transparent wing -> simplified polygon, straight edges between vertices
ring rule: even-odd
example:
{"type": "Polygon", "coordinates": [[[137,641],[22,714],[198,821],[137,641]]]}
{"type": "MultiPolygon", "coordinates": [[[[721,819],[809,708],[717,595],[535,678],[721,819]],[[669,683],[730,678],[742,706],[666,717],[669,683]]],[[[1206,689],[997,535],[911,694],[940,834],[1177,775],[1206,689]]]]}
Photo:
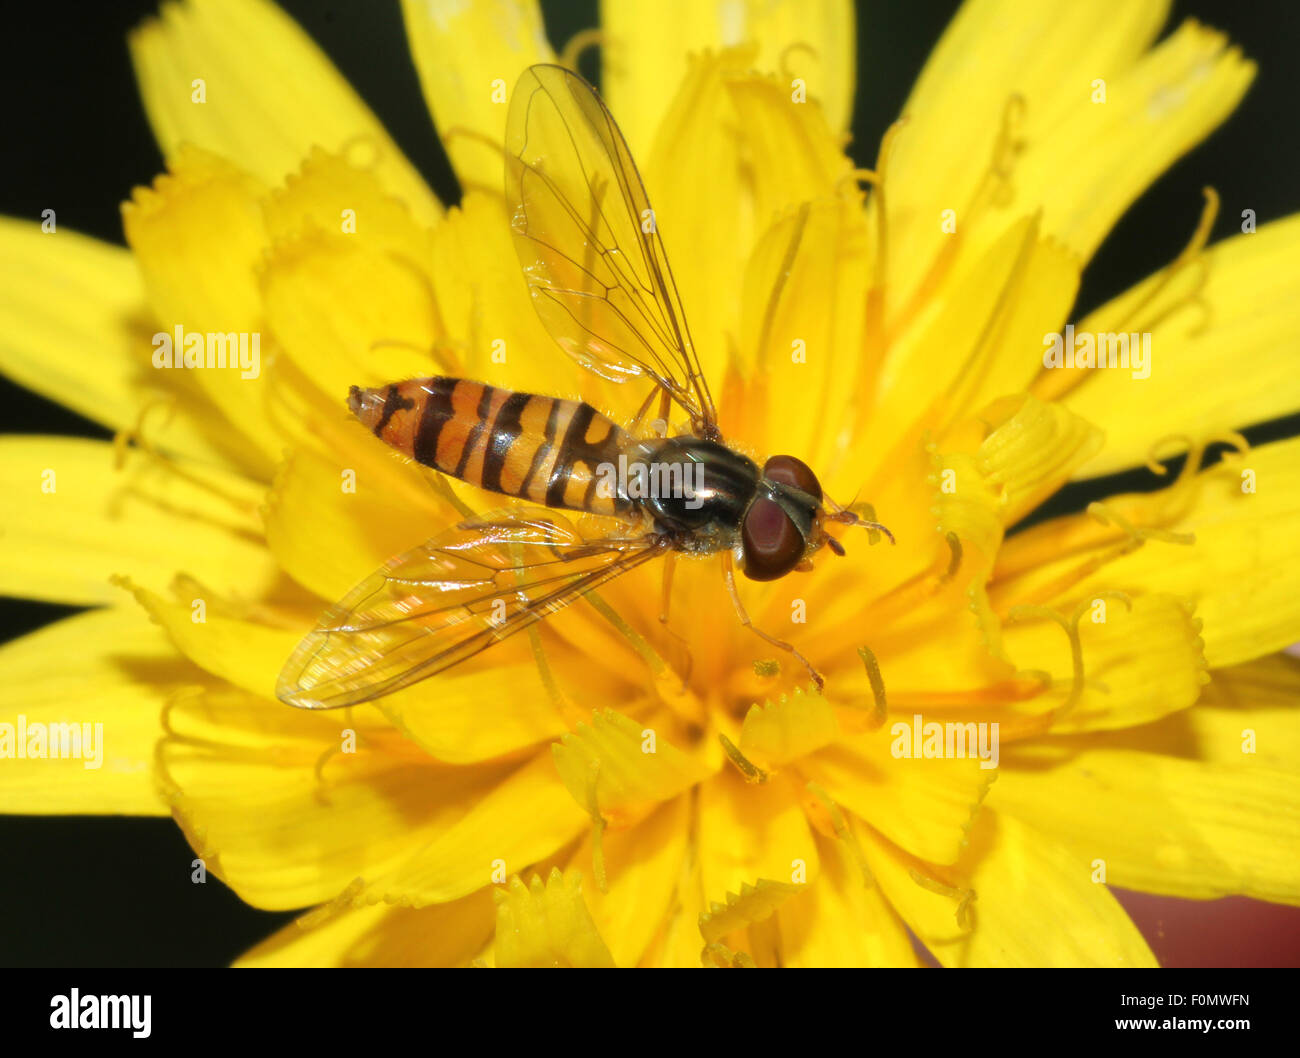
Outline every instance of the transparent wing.
{"type": "Polygon", "coordinates": [[[276,695],[290,705],[315,709],[353,705],[383,696],[447,669],[566,606],[580,596],[661,552],[653,536],[584,538],[567,519],[543,507],[512,507],[461,522],[416,548],[394,558],[355,587],[324,614],[317,628],[302,641],[281,672],[276,695]]]}
{"type": "Polygon", "coordinates": [[[538,313],[555,341],[581,364],[604,378],[619,382],[646,375],[664,389],[691,417],[697,434],[716,437],[716,411],[694,347],[658,228],[639,174],[620,130],[593,88],[578,75],[557,65],[533,65],[522,74],[511,99],[506,138],[506,198],[511,212],[515,246],[538,313]]]}

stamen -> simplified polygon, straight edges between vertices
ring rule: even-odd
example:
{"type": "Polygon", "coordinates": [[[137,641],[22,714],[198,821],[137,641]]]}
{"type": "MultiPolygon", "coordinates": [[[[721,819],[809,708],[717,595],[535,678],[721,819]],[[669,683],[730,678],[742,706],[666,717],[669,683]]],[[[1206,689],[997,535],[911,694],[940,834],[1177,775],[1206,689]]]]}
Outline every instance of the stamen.
{"type": "Polygon", "coordinates": [[[808,782],[805,788],[819,800],[828,811],[836,837],[847,845],[854,860],[862,873],[864,885],[868,888],[875,886],[875,880],[857,837],[850,828],[846,818],[838,805],[820,785],[814,782],[808,782]]]}
{"type": "Polygon", "coordinates": [[[606,870],[603,849],[603,836],[607,823],[599,809],[597,791],[600,763],[598,758],[591,761],[588,774],[587,807],[593,821],[592,844],[593,872],[601,893],[608,893],[606,870]]]}
{"type": "Polygon", "coordinates": [[[146,401],[141,407],[134,426],[117,431],[113,437],[114,459],[114,468],[120,470],[124,465],[129,447],[133,443],[142,450],[152,455],[158,455],[157,450],[143,435],[143,425],[146,417],[155,407],[163,407],[170,412],[174,411],[176,404],[175,397],[159,397],[146,401]]]}
{"type": "Polygon", "coordinates": [[[887,719],[887,704],[885,687],[876,657],[868,647],[864,645],[858,648],[858,654],[864,665],[873,696],[873,710],[868,730],[878,729],[887,719]]]}
{"type": "Polygon", "coordinates": [[[237,510],[250,514],[256,513],[256,505],[221,488],[209,480],[192,472],[181,465],[173,456],[158,449],[143,435],[144,418],[155,408],[162,407],[168,411],[168,422],[176,407],[175,397],[157,397],[142,405],[134,427],[117,431],[112,440],[114,452],[114,470],[123,470],[132,445],[142,454],[153,460],[160,466],[181,479],[224,501],[237,510]]]}
{"type": "MultiPolygon", "coordinates": [[[[1161,273],[1151,288],[1112,329],[1116,333],[1149,332],[1182,309],[1193,305],[1201,307],[1202,319],[1188,335],[1205,330],[1213,313],[1202,298],[1209,274],[1209,260],[1202,255],[1219,210],[1220,198],[1214,187],[1203,187],[1205,203],[1193,234],[1181,252],[1161,273]],[[1199,276],[1187,294],[1149,318],[1141,318],[1141,314],[1167,289],[1176,276],[1192,265],[1199,267],[1199,276]]],[[[1094,374],[1086,369],[1064,371],[1042,368],[1032,387],[1032,393],[1045,399],[1059,400],[1094,374]]]]}
{"type": "Polygon", "coordinates": [[[728,757],[741,773],[747,783],[756,784],[767,783],[769,776],[767,772],[759,768],[747,759],[733,742],[724,734],[719,732],[718,739],[728,757]]]}
{"type": "MultiPolygon", "coordinates": [[[[501,142],[477,130],[461,126],[452,126],[442,133],[443,145],[449,149],[452,142],[458,139],[473,141],[489,148],[502,157],[503,161],[507,158],[507,152],[501,142]]],[[[467,180],[461,175],[462,192],[467,192],[473,189],[504,200],[504,189],[497,183],[486,183],[467,180]]]]}
{"type": "Polygon", "coordinates": [[[1027,115],[1027,102],[1020,93],[1012,93],[1005,103],[999,132],[995,142],[989,169],[985,176],[985,181],[992,181],[994,186],[991,197],[993,204],[1001,206],[1008,204],[1012,196],[1010,181],[1017,156],[1023,151],[1026,140],[1017,134],[1027,115]]]}
{"type": "Polygon", "coordinates": [[[804,202],[800,206],[793,231],[765,307],[756,353],[759,370],[755,376],[761,380],[766,374],[770,338],[775,316],[784,289],[793,269],[811,211],[811,202],[804,202]]]}
{"type": "Polygon", "coordinates": [[[972,888],[961,888],[948,885],[914,868],[909,868],[909,875],[914,882],[928,891],[957,900],[956,917],[957,924],[962,933],[969,933],[973,927],[973,905],[977,898],[977,892],[972,888]]]}
{"type": "MultiPolygon", "coordinates": [[[[1173,278],[1200,256],[1207,242],[1220,207],[1220,198],[1216,189],[1207,185],[1203,190],[1205,201],[1200,217],[1191,237],[1181,252],[1164,271],[1148,293],[1142,298],[1116,330],[1122,331],[1151,329],[1151,321],[1141,327],[1129,326],[1131,322],[1167,288],[1173,278]]],[[[1208,271],[1201,276],[1194,290],[1194,297],[1199,297],[1208,276],[1208,271]]],[[[1166,318],[1171,313],[1167,311],[1158,318],[1166,318]]]]}
{"type": "MultiPolygon", "coordinates": [[[[992,361],[990,351],[995,348],[1005,321],[1012,311],[1023,280],[1039,240],[1041,211],[1028,227],[1006,279],[999,290],[992,307],[985,319],[972,348],[944,394],[949,409],[941,422],[945,430],[963,405],[961,395],[972,396],[985,379],[992,361]]],[[[955,242],[950,241],[944,249],[955,248],[955,242]]]]}
{"type": "Polygon", "coordinates": [[[1045,618],[1059,625],[1065,632],[1070,643],[1072,672],[1070,691],[1062,704],[1043,715],[1043,730],[1047,730],[1076,706],[1086,686],[1079,622],[1095,601],[1102,599],[1115,599],[1123,603],[1128,610],[1132,609],[1132,599],[1122,591],[1101,591],[1082,601],[1070,618],[1046,606],[1026,605],[1012,607],[1008,612],[1007,619],[1016,622],[1036,618],[1045,618]]]}
{"type": "Polygon", "coordinates": [[[1132,551],[1150,538],[1174,544],[1190,545],[1195,543],[1195,534],[1178,532],[1154,527],[1136,527],[1116,512],[1109,508],[1102,502],[1097,501],[1087,505],[1087,513],[1102,524],[1113,524],[1125,532],[1133,543],[1132,551]]]}
{"type": "Polygon", "coordinates": [[[760,659],[754,661],[753,668],[756,675],[763,678],[768,678],[778,676],[781,670],[780,662],[776,659],[760,659]]]}
{"type": "MultiPolygon", "coordinates": [[[[166,700],[160,712],[160,724],[167,738],[158,740],[155,746],[155,758],[158,763],[157,775],[165,775],[161,761],[161,751],[165,742],[170,741],[217,752],[223,756],[254,762],[266,763],[267,751],[263,748],[258,749],[234,747],[224,742],[178,733],[171,724],[170,714],[177,706],[203,700],[205,693],[201,687],[187,687],[177,691],[166,700]]],[[[166,780],[161,780],[166,788],[166,792],[180,794],[179,788],[170,786],[166,780]]]]}
{"type": "Polygon", "coordinates": [[[955,532],[950,531],[945,534],[945,539],[950,549],[950,559],[948,568],[938,581],[937,586],[945,585],[954,579],[961,566],[963,555],[963,551],[960,539],[955,532]]]}
{"type": "Polygon", "coordinates": [[[535,663],[544,687],[556,711],[565,721],[568,726],[572,727],[582,715],[575,705],[564,695],[560,688],[547,658],[538,627],[535,623],[528,628],[531,647],[535,663]]]}
{"type": "Polygon", "coordinates": [[[569,38],[559,57],[559,64],[573,71],[578,73],[578,60],[583,53],[591,48],[604,45],[604,33],[598,28],[592,27],[578,32],[569,38]]]}
{"type": "Polygon", "coordinates": [[[582,597],[622,635],[626,638],[636,652],[640,655],[656,678],[662,677],[670,668],[664,658],[655,651],[646,640],[629,625],[598,593],[593,591],[586,594],[582,597]]]}
{"type": "Polygon", "coordinates": [[[988,204],[1000,207],[1008,205],[1014,192],[1010,180],[1018,155],[1023,151],[1026,140],[1017,134],[1027,112],[1026,100],[1018,93],[1012,93],[1005,102],[999,131],[994,143],[988,167],[963,211],[964,220],[954,235],[944,240],[932,263],[913,293],[910,301],[897,318],[894,332],[902,328],[933,295],[949,269],[963,240],[963,232],[969,230],[972,220],[981,214],[988,204]]]}
{"type": "Polygon", "coordinates": [[[870,526],[876,524],[876,511],[873,504],[864,501],[853,505],[850,509],[855,513],[862,511],[861,520],[870,524],[867,529],[869,544],[874,546],[879,540],[879,530],[870,526]]]}
{"type": "Polygon", "coordinates": [[[955,532],[950,531],[944,536],[950,550],[946,573],[940,574],[931,571],[915,574],[875,600],[873,604],[873,616],[882,623],[887,623],[890,617],[911,611],[920,602],[931,597],[953,580],[959,571],[963,558],[963,549],[960,539],[955,532]]]}
{"type": "Polygon", "coordinates": [[[961,849],[968,848],[972,830],[980,812],[982,805],[998,775],[998,771],[995,769],[990,771],[987,778],[981,782],[975,801],[972,805],[967,820],[961,824],[963,836],[959,844],[961,849]]]}
{"type": "Polygon", "coordinates": [[[797,51],[801,51],[810,56],[815,61],[820,57],[816,49],[807,42],[803,41],[795,41],[786,46],[781,53],[778,63],[782,76],[788,80],[796,76],[791,71],[788,64],[789,55],[797,51]]]}
{"type": "MultiPolygon", "coordinates": [[[[861,359],[864,365],[873,364],[878,368],[883,361],[885,292],[888,269],[888,222],[885,185],[889,162],[896,138],[908,118],[904,117],[891,124],[881,139],[875,170],[853,169],[843,179],[865,182],[871,186],[870,204],[874,215],[876,248],[875,269],[867,299],[865,314],[865,338],[868,344],[867,355],[861,359]]],[[[874,376],[866,375],[868,391],[874,389],[874,376]]],[[[837,194],[842,188],[838,182],[836,188],[837,194]]]]}
{"type": "Polygon", "coordinates": [[[1164,476],[1168,471],[1157,459],[1157,452],[1171,443],[1177,443],[1187,449],[1187,460],[1174,486],[1182,485],[1196,475],[1202,467],[1205,453],[1210,445],[1217,443],[1229,444],[1242,454],[1249,452],[1250,445],[1246,438],[1236,431],[1226,431],[1195,439],[1185,434],[1167,435],[1153,443],[1146,458],[1146,466],[1158,475],[1164,476]]]}
{"type": "Polygon", "coordinates": [[[314,798],[323,805],[330,806],[333,802],[328,792],[329,782],[324,776],[323,769],[326,763],[337,753],[341,752],[340,746],[336,744],[330,744],[318,758],[314,766],[314,772],[317,784],[313,791],[314,798]]]}
{"type": "Polygon", "coordinates": [[[701,962],[704,967],[731,968],[757,968],[751,956],[742,951],[733,952],[719,941],[706,945],[701,954],[701,962]]]}

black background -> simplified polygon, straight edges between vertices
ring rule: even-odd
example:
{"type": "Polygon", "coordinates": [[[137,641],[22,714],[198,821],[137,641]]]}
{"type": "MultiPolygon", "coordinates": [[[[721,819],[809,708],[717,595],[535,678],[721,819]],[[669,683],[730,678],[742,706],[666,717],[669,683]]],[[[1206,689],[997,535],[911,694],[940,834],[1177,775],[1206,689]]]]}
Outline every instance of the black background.
{"type": "MultiPolygon", "coordinates": [[[[170,819],[0,817],[0,964],[60,966],[222,965],[293,916],[248,909],[215,878],[202,887],[188,883],[192,853],[170,819]]],[[[0,213],[38,220],[42,209],[56,207],[60,225],[121,244],[120,204],[134,185],[148,183],[163,167],[136,92],[125,43],[126,30],[157,9],[143,0],[85,3],[7,4],[0,87],[4,116],[0,213]]],[[[1261,68],[1243,103],[1219,130],[1170,170],[1132,207],[1101,248],[1085,274],[1075,318],[1170,261],[1183,246],[1200,214],[1203,184],[1215,185],[1224,201],[1213,239],[1237,233],[1242,208],[1255,209],[1260,225],[1300,209],[1296,5],[1288,1],[1196,0],[1178,4],[1165,32],[1190,15],[1227,32],[1261,68]]],[[[433,130],[408,55],[397,2],[281,2],[334,60],[445,203],[459,199],[455,181],[433,130]]],[[[1300,913],[1237,899],[1202,904],[1120,894],[1165,964],[1293,964],[1300,959],[1300,913]]],[[[859,166],[872,166],[881,135],[898,113],[931,47],[956,8],[956,3],[882,1],[860,5],[853,154],[859,166]]],[[[109,436],[103,429],[0,378],[0,405],[5,431],[109,436]]],[[[67,607],[0,599],[0,642],[74,611],[67,607]]],[[[543,2],[548,32],[558,50],[575,31],[598,24],[596,2],[543,2]]],[[[1063,490],[1051,510],[1074,509],[1113,490],[1155,487],[1153,476],[1143,471],[1063,490]]],[[[1246,431],[1254,443],[1300,432],[1300,419],[1292,418],[1246,431]]]]}

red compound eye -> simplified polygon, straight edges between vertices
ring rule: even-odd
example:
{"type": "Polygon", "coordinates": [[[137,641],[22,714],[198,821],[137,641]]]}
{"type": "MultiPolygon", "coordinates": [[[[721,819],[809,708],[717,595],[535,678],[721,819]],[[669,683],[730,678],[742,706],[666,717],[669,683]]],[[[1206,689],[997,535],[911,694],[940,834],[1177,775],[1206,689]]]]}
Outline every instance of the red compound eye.
{"type": "Polygon", "coordinates": [[[805,549],[804,538],[791,518],[775,500],[761,497],[751,504],[742,524],[742,544],[744,556],[744,573],[750,579],[764,581],[776,579],[791,571],[803,557],[805,549]]]}
{"type": "Polygon", "coordinates": [[[764,476],[774,482],[791,486],[812,495],[820,505],[823,498],[821,486],[814,472],[802,461],[792,456],[784,455],[776,455],[767,460],[763,470],[764,476]]]}

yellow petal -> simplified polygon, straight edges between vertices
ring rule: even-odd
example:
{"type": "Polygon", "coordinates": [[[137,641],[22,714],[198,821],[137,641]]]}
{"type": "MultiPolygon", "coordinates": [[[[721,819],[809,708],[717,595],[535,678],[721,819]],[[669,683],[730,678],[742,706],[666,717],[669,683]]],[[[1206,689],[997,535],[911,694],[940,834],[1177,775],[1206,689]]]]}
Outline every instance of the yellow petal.
{"type": "Polygon", "coordinates": [[[833,706],[821,694],[807,693],[797,687],[791,696],[782,695],[778,701],[755,705],[745,714],[739,746],[742,753],[761,768],[773,768],[797,759],[826,745],[838,736],[839,730],[833,706]]]}
{"type": "Polygon", "coordinates": [[[803,884],[816,878],[819,861],[816,845],[801,806],[799,789],[781,775],[764,784],[747,784],[731,766],[700,786],[697,850],[700,860],[703,891],[708,901],[723,901],[727,893],[739,893],[742,887],[761,878],[785,884],[803,884]]]}
{"type": "Polygon", "coordinates": [[[285,927],[245,953],[233,964],[237,967],[442,967],[467,965],[492,934],[496,921],[491,893],[485,889],[457,901],[418,910],[382,905],[372,907],[316,910],[285,927]]]}
{"type": "MultiPolygon", "coordinates": [[[[995,402],[977,416],[984,435],[974,452],[975,467],[992,498],[998,521],[1004,526],[1013,524],[1062,487],[1074,469],[1102,447],[1102,433],[1082,418],[1054,404],[1043,403],[1030,396],[1015,396],[995,402]]],[[[961,493],[966,483],[953,476],[953,494],[961,493]]],[[[946,495],[941,481],[941,495],[946,495]]]]}
{"type": "Polygon", "coordinates": [[[1202,624],[1206,658],[1211,669],[1239,663],[1285,647],[1300,640],[1300,568],[1294,560],[1296,535],[1300,528],[1300,440],[1288,440],[1255,448],[1245,455],[1229,457],[1200,475],[1188,511],[1167,527],[1174,531],[1195,533],[1195,543],[1189,547],[1153,542],[1099,569],[1073,590],[1079,596],[1107,589],[1137,592],[1163,592],[1192,600],[1202,624]]]}
{"type": "Polygon", "coordinates": [[[527,887],[516,875],[505,890],[496,889],[497,919],[495,950],[497,968],[534,967],[567,967],[612,968],[615,964],[584,903],[579,873],[563,874],[555,867],[545,883],[535,874],[527,887]]]}
{"type": "Polygon", "coordinates": [[[447,520],[432,490],[415,469],[397,461],[384,446],[366,435],[356,423],[334,434],[354,441],[347,449],[322,454],[304,447],[293,450],[278,471],[264,509],[267,545],[287,574],[327,601],[334,601],[389,558],[408,550],[434,534],[447,520]]]}
{"type": "Polygon", "coordinates": [[[1044,334],[1058,331],[1065,321],[1077,287],[1080,262],[1058,244],[1043,237],[1037,219],[1029,218],[1006,229],[1000,238],[949,280],[944,298],[930,300],[925,315],[890,345],[888,357],[882,368],[871,412],[853,443],[854,458],[865,468],[886,476],[893,471],[888,457],[909,427],[922,426],[937,432],[975,413],[995,399],[1027,389],[1040,368],[1044,334]]]}
{"type": "Polygon", "coordinates": [[[789,82],[775,76],[764,77],[750,73],[729,75],[724,82],[740,122],[739,132],[750,153],[756,216],[761,231],[792,206],[836,193],[838,181],[849,173],[852,165],[843,148],[843,143],[819,108],[806,106],[791,98],[789,82]]]}
{"type": "Polygon", "coordinates": [[[299,908],[331,899],[356,879],[378,877],[407,861],[413,850],[447,836],[509,771],[500,765],[473,769],[441,767],[405,747],[403,741],[384,725],[349,718],[346,713],[314,714],[231,692],[181,697],[168,715],[168,735],[159,748],[158,762],[174,813],[199,857],[249,904],[270,909],[299,908]]]}
{"type": "Polygon", "coordinates": [[[407,35],[426,103],[464,190],[485,189],[500,195],[503,185],[503,154],[508,96],[523,70],[534,63],[555,63],[555,56],[548,42],[536,0],[479,0],[469,3],[403,1],[402,10],[407,35]]]}
{"type": "Polygon", "coordinates": [[[135,254],[159,331],[171,339],[173,355],[184,350],[176,347],[176,328],[183,328],[185,347],[193,336],[219,335],[223,344],[206,341],[207,353],[227,353],[210,366],[182,369],[173,367],[179,383],[193,385],[218,407],[249,452],[247,459],[260,478],[269,479],[269,465],[277,449],[266,414],[264,361],[272,351],[262,339],[262,306],[255,273],[268,243],[260,203],[264,190],[257,181],[215,156],[187,146],[170,160],[170,175],[157,178],[153,189],[137,188],[132,201],[122,205],[125,236],[135,254]],[[250,349],[247,370],[231,352],[232,341],[250,349]],[[251,358],[255,335],[259,356],[251,358]]]}
{"type": "Polygon", "coordinates": [[[1214,671],[1198,703],[1201,708],[1189,715],[1197,729],[1207,732],[1208,736],[1199,740],[1200,756],[1216,763],[1241,763],[1242,743],[1228,736],[1243,733],[1237,722],[1243,712],[1249,713],[1250,727],[1257,735],[1252,754],[1260,766],[1293,773],[1300,758],[1300,727],[1294,723],[1295,711],[1291,708],[1300,697],[1300,667],[1292,653],[1264,656],[1251,662],[1214,671]]]}
{"type": "Polygon", "coordinates": [[[905,857],[865,827],[861,839],[873,873],[891,903],[934,956],[946,967],[1020,966],[1033,967],[1080,966],[1156,966],[1155,959],[1143,938],[1106,886],[1092,882],[1090,860],[1053,834],[1035,829],[1004,812],[988,811],[981,815],[965,855],[951,871],[944,872],[905,857]],[[958,909],[964,902],[972,929],[968,932],[958,926],[958,909]],[[929,887],[921,885],[910,871],[933,879],[929,887]]]}
{"type": "Polygon", "coordinates": [[[234,473],[185,464],[171,466],[133,455],[122,470],[115,470],[113,447],[109,443],[72,438],[11,436],[0,440],[0,479],[7,501],[0,525],[7,553],[22,559],[3,564],[0,586],[6,594],[84,605],[121,602],[121,595],[108,581],[114,574],[130,574],[143,584],[160,588],[182,570],[200,577],[217,591],[234,591],[246,598],[262,597],[275,583],[279,573],[257,537],[255,509],[258,490],[234,473]]]}
{"type": "Polygon", "coordinates": [[[1093,103],[1089,91],[1090,79],[1104,75],[1093,69],[1081,77],[1070,103],[1051,128],[1017,164],[1011,182],[1025,202],[1043,207],[1045,228],[1085,258],[1090,257],[1117,219],[1159,175],[1216,128],[1235,108],[1254,77],[1255,67],[1220,33],[1188,20],[1144,57],[1106,85],[1105,103],[1093,103]]]}
{"type": "MultiPolygon", "coordinates": [[[[147,403],[178,399],[182,392],[164,372],[152,370],[149,364],[154,326],[150,321],[137,266],[127,250],[61,228],[55,233],[43,233],[37,224],[0,218],[0,371],[15,382],[116,431],[135,427],[147,403]],[[75,314],[67,311],[69,303],[78,306],[75,314]]],[[[158,449],[208,461],[222,461],[222,444],[202,430],[196,407],[147,416],[146,439],[158,449]]]]}
{"type": "Polygon", "coordinates": [[[696,785],[712,771],[703,761],[676,748],[659,732],[611,709],[595,715],[591,723],[579,723],[576,729],[553,746],[556,769],[577,804],[589,808],[594,797],[602,817],[616,827],[641,818],[655,806],[696,785]]]}
{"type": "Polygon", "coordinates": [[[782,965],[792,967],[913,967],[921,965],[904,924],[873,881],[867,879],[842,842],[819,838],[821,872],[817,882],[779,908],[782,965]]]}
{"type": "Polygon", "coordinates": [[[725,78],[749,67],[750,53],[735,50],[716,55],[692,55],[685,79],[680,82],[652,151],[638,158],[656,220],[689,323],[692,341],[707,380],[722,379],[728,349],[740,332],[740,295],[745,264],[757,232],[766,227],[754,217],[738,138],[727,132],[740,121],[725,78]]]}
{"type": "MultiPolygon", "coordinates": [[[[1036,143],[1077,106],[1089,106],[1093,79],[1113,79],[1132,64],[1155,37],[1166,17],[1168,1],[1136,2],[1121,0],[1090,4],[1044,5],[1032,0],[969,0],[959,12],[930,56],[901,114],[907,123],[900,128],[886,166],[890,287],[888,297],[890,319],[906,309],[919,286],[954,236],[941,230],[941,211],[955,210],[958,237],[965,241],[982,214],[989,241],[997,240],[1009,224],[1034,211],[1042,188],[1023,182],[1018,164],[1010,170],[1010,185],[1023,190],[1013,211],[991,207],[1004,196],[1006,183],[995,174],[1006,171],[1015,153],[997,145],[1010,110],[1012,138],[1036,143]]],[[[1074,146],[1053,156],[1057,165],[1076,156],[1074,146]]]]}
{"type": "Polygon", "coordinates": [[[842,350],[861,349],[870,274],[870,249],[858,202],[843,197],[821,197],[787,213],[761,236],[745,268],[739,354],[732,368],[744,391],[722,393],[720,413],[726,435],[766,441],[770,450],[791,452],[816,468],[820,479],[834,495],[836,479],[843,477],[846,494],[860,484],[860,470],[847,461],[844,440],[859,431],[862,409],[853,364],[846,378],[842,350]]]}
{"type": "MultiPolygon", "coordinates": [[[[1089,606],[1079,624],[1084,683],[1076,703],[1051,727],[1054,732],[1113,729],[1146,723],[1194,704],[1209,678],[1200,637],[1200,622],[1192,617],[1192,605],[1169,596],[1152,594],[1131,600],[1131,610],[1118,598],[1099,599],[1089,606]]],[[[1043,670],[1055,677],[1053,691],[1045,697],[1059,708],[1071,689],[1072,673],[1070,641],[1061,626],[1049,620],[1011,622],[1003,628],[1003,644],[1009,655],[1020,662],[1023,669],[1043,670]]],[[[1032,708],[1041,712],[1044,702],[1035,698],[1032,708]]]]}
{"type": "Polygon", "coordinates": [[[856,32],[853,6],[844,0],[816,0],[812,2],[741,0],[718,4],[703,4],[687,0],[648,4],[601,0],[602,87],[604,93],[637,158],[646,155],[670,105],[662,86],[677,84],[686,72],[688,54],[748,44],[756,48],[755,68],[766,73],[783,73],[787,94],[795,91],[794,78],[801,78],[807,101],[821,105],[828,126],[839,133],[848,127],[853,98],[856,32]]]}
{"type": "Polygon", "coordinates": [[[366,156],[383,183],[426,223],[434,223],[442,212],[438,202],[374,116],[314,42],[279,7],[264,0],[193,0],[164,7],[160,18],[144,20],[127,38],[147,115],[164,155],[169,158],[188,142],[246,167],[267,184],[278,183],[316,145],[333,152],[349,147],[366,156]],[[195,79],[203,79],[203,102],[197,102],[195,79]]]}
{"type": "Polygon", "coordinates": [[[366,387],[437,373],[432,357],[418,350],[432,349],[437,331],[436,309],[430,296],[428,280],[406,266],[400,258],[373,246],[317,230],[276,246],[268,258],[263,281],[267,324],[276,338],[312,382],[342,407],[352,384],[366,387]]]}
{"type": "Polygon", "coordinates": [[[623,408],[629,420],[644,396],[626,392],[629,387],[605,383],[564,354],[544,328],[530,300],[527,286],[516,265],[517,257],[511,243],[510,222],[499,200],[476,191],[466,194],[459,209],[452,211],[434,235],[433,266],[440,313],[446,330],[446,350],[460,374],[520,391],[559,394],[579,393],[602,409],[623,408]]]}
{"type": "MultiPolygon", "coordinates": [[[[298,633],[244,619],[232,612],[229,602],[210,593],[194,594],[172,601],[122,578],[121,586],[135,595],[137,601],[166,632],[177,649],[202,669],[255,695],[274,700],[276,683],[281,669],[301,638],[298,633]]],[[[199,586],[186,584],[190,591],[203,592],[199,586]]]]}
{"type": "Polygon", "coordinates": [[[491,883],[498,872],[518,873],[559,849],[590,825],[589,816],[574,801],[557,775],[550,754],[542,753],[495,785],[488,794],[476,798],[472,808],[451,828],[420,848],[390,873],[377,879],[355,898],[357,907],[382,901],[416,907],[455,900],[491,883]]]}
{"type": "Polygon", "coordinates": [[[1075,736],[1049,746],[1014,746],[1006,752],[997,792],[999,808],[1061,838],[1083,862],[1104,861],[1108,883],[1144,891],[1204,900],[1236,893],[1270,901],[1300,904],[1300,885],[1294,868],[1300,848],[1300,782],[1295,753],[1300,741],[1295,705],[1300,679],[1295,661],[1267,659],[1217,672],[1202,704],[1151,725],[1106,736],[1075,736]]]}
{"type": "MultiPolygon", "coordinates": [[[[1132,370],[1080,370],[1086,378],[1062,398],[1066,407],[1106,430],[1106,446],[1075,474],[1081,478],[1105,474],[1144,462],[1156,440],[1191,430],[1208,433],[1240,428],[1300,409],[1300,371],[1295,370],[1294,337],[1300,324],[1300,219],[1297,215],[1221,242],[1203,255],[1203,262],[1182,268],[1167,281],[1164,272],[1148,278],[1088,316],[1076,329],[1093,333],[1151,333],[1149,377],[1135,378],[1132,370]]],[[[1065,370],[1044,371],[1038,382],[1045,397],[1074,381],[1065,370]]],[[[1184,445],[1172,442],[1159,450],[1161,459],[1177,453],[1184,445]]]]}
{"type": "Polygon", "coordinates": [[[729,934],[766,920],[792,896],[799,892],[800,887],[789,883],[760,878],[754,884],[742,883],[737,892],[728,892],[724,901],[710,902],[710,910],[700,916],[700,929],[705,945],[712,945],[722,940],[729,934]]]}
{"type": "Polygon", "coordinates": [[[15,740],[0,770],[0,812],[19,814],[84,814],[167,815],[167,806],[155,787],[152,765],[155,744],[162,731],[157,717],[167,699],[180,685],[194,683],[194,673],[144,617],[129,607],[90,611],[58,622],[0,647],[0,664],[6,676],[0,686],[0,725],[16,725],[10,736],[15,740]],[[30,731],[34,725],[72,724],[84,735],[88,727],[94,741],[80,743],[80,757],[16,758],[18,716],[30,731]]]}
{"type": "Polygon", "coordinates": [[[864,819],[910,853],[935,863],[953,863],[967,842],[968,830],[996,773],[982,768],[976,759],[923,758],[920,747],[912,748],[912,757],[895,757],[895,750],[912,744],[913,719],[900,717],[875,733],[845,738],[841,743],[800,761],[798,767],[803,777],[818,784],[836,803],[864,819]],[[906,727],[907,743],[901,741],[906,727]]]}
{"type": "Polygon", "coordinates": [[[691,798],[689,794],[674,798],[631,829],[607,831],[601,838],[608,892],[602,892],[593,869],[592,837],[585,838],[571,859],[569,867],[582,873],[584,895],[601,937],[605,938],[617,966],[635,966],[668,916],[686,849],[691,817],[691,798]]]}
{"type": "Polygon", "coordinates": [[[474,671],[454,671],[383,698],[377,703],[388,719],[434,758],[449,763],[469,763],[492,759],[558,736],[568,728],[536,665],[520,643],[521,661],[509,655],[494,657],[491,663],[474,671]]]}

